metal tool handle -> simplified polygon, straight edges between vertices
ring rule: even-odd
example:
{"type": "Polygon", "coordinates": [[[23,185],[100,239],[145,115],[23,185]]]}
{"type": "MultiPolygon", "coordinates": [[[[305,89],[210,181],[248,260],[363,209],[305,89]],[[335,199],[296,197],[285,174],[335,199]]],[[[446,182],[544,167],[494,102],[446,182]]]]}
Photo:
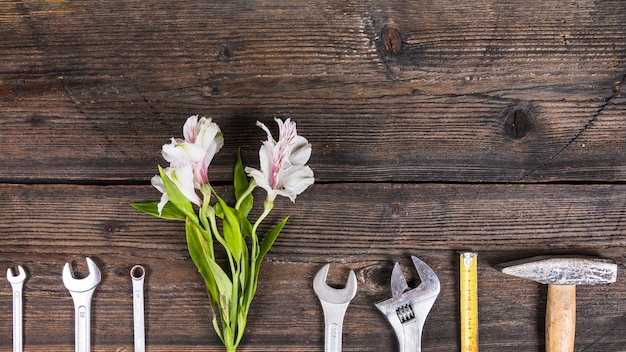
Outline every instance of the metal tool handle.
{"type": "Polygon", "coordinates": [[[145,269],[140,265],[135,265],[130,271],[130,275],[132,279],[133,293],[134,335],[134,352],[145,352],[145,337],[144,314],[144,297],[143,288],[145,273],[145,269]]]}
{"type": "Polygon", "coordinates": [[[325,319],[325,352],[340,352],[342,348],[342,328],[344,316],[349,303],[337,304],[321,301],[325,319]]]}
{"type": "Polygon", "coordinates": [[[414,320],[407,322],[402,325],[404,330],[404,336],[403,341],[399,341],[400,347],[399,352],[421,352],[421,346],[422,324],[418,320],[414,319],[414,320]]]}
{"type": "Polygon", "coordinates": [[[13,306],[13,352],[21,352],[23,349],[23,339],[22,335],[23,323],[23,306],[22,295],[23,283],[17,284],[12,284],[13,306]]]}
{"type": "Polygon", "coordinates": [[[72,292],[75,308],[75,352],[89,352],[91,347],[90,338],[91,299],[94,291],[94,289],[84,292],[72,292]]]}

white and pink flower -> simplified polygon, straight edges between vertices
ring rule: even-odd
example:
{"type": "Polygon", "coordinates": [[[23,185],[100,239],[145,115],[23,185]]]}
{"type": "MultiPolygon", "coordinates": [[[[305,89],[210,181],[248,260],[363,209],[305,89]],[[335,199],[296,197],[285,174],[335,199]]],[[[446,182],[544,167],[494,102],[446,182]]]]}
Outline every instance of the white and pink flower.
{"type": "MultiPolygon", "coordinates": [[[[171,164],[165,169],[166,173],[178,187],[188,200],[200,206],[202,202],[196,191],[209,182],[208,173],[208,168],[215,155],[223,146],[223,137],[219,126],[209,118],[193,115],[188,118],[183,127],[184,139],[172,138],[169,144],[163,145],[162,152],[163,158],[171,164]]],[[[152,185],[163,193],[158,208],[160,213],[168,200],[163,188],[163,182],[160,176],[156,174],[151,181],[152,185]]]]}
{"type": "Polygon", "coordinates": [[[284,122],[276,117],[275,120],[279,127],[279,141],[274,140],[270,131],[263,123],[257,121],[257,126],[261,127],[267,134],[267,140],[263,142],[259,152],[260,170],[248,167],[245,168],[245,172],[254,179],[258,186],[266,190],[267,194],[267,201],[272,201],[279,195],[287,197],[294,203],[297,196],[314,183],[314,174],[310,167],[305,165],[311,154],[311,146],[304,137],[297,135],[296,124],[288,118],[284,122]]]}

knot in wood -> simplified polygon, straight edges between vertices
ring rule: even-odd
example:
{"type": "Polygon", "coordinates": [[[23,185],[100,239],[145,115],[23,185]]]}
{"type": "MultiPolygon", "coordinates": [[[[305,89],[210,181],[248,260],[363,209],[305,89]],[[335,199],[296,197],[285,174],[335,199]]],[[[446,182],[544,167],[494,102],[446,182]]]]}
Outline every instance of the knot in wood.
{"type": "Polygon", "coordinates": [[[533,130],[535,124],[534,119],[529,111],[525,109],[515,109],[506,116],[504,130],[505,128],[505,132],[510,138],[518,140],[524,138],[527,134],[533,130]]]}
{"type": "Polygon", "coordinates": [[[399,29],[394,25],[388,25],[383,28],[381,35],[383,46],[384,51],[389,55],[394,56],[398,55],[402,50],[403,42],[402,35],[399,29]]]}

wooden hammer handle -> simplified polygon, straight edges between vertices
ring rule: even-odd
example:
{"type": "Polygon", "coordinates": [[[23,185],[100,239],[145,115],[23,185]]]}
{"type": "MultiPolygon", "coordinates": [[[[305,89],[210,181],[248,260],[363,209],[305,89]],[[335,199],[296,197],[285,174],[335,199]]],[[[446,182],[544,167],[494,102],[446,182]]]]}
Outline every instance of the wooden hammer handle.
{"type": "Polygon", "coordinates": [[[546,352],[573,352],[574,348],[576,317],[576,285],[559,285],[549,284],[548,287],[546,317],[546,352]]]}

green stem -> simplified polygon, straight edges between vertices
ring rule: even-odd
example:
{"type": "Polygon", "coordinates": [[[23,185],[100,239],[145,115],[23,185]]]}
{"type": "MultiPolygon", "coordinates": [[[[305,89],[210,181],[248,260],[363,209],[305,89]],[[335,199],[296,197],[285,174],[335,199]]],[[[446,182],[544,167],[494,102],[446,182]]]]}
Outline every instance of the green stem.
{"type": "MultiPolygon", "coordinates": [[[[258,277],[256,267],[257,258],[259,254],[259,242],[257,232],[257,230],[262,221],[267,217],[273,208],[274,204],[273,200],[268,200],[266,199],[264,203],[264,208],[263,212],[256,221],[253,227],[251,237],[252,237],[250,261],[250,267],[248,275],[248,281],[246,287],[246,292],[244,298],[244,302],[243,306],[244,316],[247,316],[250,306],[256,290],[258,277]]],[[[241,341],[245,329],[238,330],[237,344],[241,341]]]]}
{"type": "Polygon", "coordinates": [[[241,204],[246,197],[248,197],[257,186],[256,180],[252,179],[248,187],[244,192],[239,198],[236,203],[235,207],[238,211],[241,205],[241,204]]]}

